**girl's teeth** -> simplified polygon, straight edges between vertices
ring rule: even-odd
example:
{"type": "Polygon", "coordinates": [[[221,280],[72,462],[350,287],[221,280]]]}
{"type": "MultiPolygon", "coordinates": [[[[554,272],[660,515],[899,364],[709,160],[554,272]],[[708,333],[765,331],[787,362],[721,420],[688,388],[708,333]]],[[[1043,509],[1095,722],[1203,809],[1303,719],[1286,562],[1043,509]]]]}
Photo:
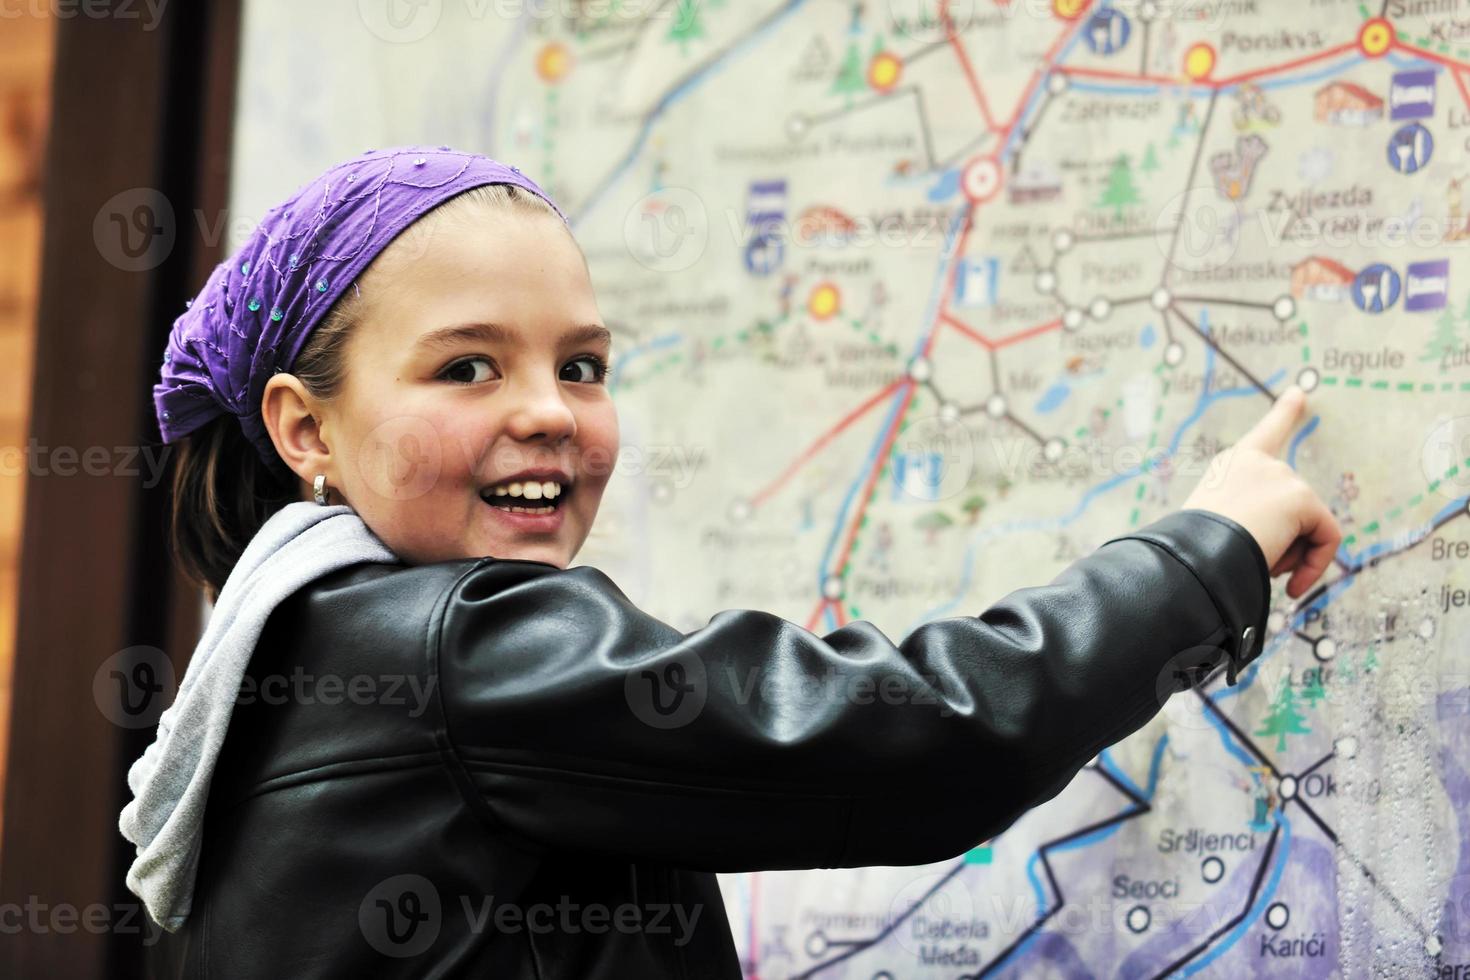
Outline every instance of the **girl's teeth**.
{"type": "Polygon", "coordinates": [[[551,481],[541,482],[528,482],[511,483],[507,486],[496,487],[493,492],[497,496],[513,496],[531,500],[542,499],[554,499],[560,495],[562,488],[556,483],[551,481]]]}
{"type": "Polygon", "coordinates": [[[496,503],[491,505],[511,512],[522,513],[526,513],[536,515],[546,515],[555,512],[556,508],[550,505],[539,507],[527,507],[513,506],[506,504],[496,503]]]}

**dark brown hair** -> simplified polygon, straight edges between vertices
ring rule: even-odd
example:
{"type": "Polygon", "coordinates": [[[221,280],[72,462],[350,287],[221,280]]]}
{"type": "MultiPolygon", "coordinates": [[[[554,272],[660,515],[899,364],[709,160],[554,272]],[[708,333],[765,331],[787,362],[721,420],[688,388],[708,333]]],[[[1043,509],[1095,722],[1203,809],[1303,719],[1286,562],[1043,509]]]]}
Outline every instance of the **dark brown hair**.
{"type": "MultiPolygon", "coordinates": [[[[190,579],[205,588],[213,602],[251,539],[272,515],[289,503],[306,499],[304,482],[281,466],[273,470],[260,457],[233,415],[224,413],[180,440],[173,457],[171,544],[176,560],[190,579]]],[[[356,282],[325,315],[295,359],[290,371],[314,398],[327,402],[339,393],[345,378],[347,343],[363,314],[364,300],[356,282]]],[[[444,202],[424,216],[469,216],[475,207],[510,208],[555,216],[555,211],[544,199],[509,184],[476,187],[444,202]]],[[[419,243],[432,226],[422,218],[407,229],[365,270],[360,282],[369,283],[382,255],[419,243]]]]}

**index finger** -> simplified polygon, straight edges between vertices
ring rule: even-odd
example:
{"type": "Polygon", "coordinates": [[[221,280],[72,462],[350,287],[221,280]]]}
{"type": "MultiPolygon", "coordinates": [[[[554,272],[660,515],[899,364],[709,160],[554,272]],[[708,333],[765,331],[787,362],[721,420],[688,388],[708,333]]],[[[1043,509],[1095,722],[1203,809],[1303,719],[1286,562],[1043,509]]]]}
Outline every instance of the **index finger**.
{"type": "Polygon", "coordinates": [[[1281,452],[1299,421],[1305,404],[1305,394],[1299,386],[1291,385],[1279,396],[1272,407],[1240,440],[1236,445],[1245,445],[1274,456],[1281,452]]]}

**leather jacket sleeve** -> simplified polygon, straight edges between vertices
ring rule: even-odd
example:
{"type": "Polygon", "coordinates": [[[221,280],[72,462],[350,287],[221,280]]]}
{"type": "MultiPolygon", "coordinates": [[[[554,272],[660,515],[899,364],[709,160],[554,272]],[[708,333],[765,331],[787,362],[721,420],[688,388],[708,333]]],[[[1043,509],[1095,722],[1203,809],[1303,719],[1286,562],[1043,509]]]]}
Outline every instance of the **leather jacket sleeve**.
{"type": "Polygon", "coordinates": [[[1165,698],[1225,660],[1230,674],[1259,654],[1271,584],[1262,549],[1240,524],[1212,512],[1188,509],[1109,541],[1044,585],[1016,590],[979,614],[930,621],[896,644],[865,620],[820,636],[764,611],[727,609],[686,635],[638,609],[604,574],[588,566],[562,570],[535,561],[484,559],[448,589],[430,625],[430,664],[438,664],[451,766],[465,796],[491,826],[530,847],[617,854],[709,871],[922,864],[949,858],[999,833],[1030,808],[1055,796],[1100,750],[1135,731],[1159,711],[1165,698]]]}

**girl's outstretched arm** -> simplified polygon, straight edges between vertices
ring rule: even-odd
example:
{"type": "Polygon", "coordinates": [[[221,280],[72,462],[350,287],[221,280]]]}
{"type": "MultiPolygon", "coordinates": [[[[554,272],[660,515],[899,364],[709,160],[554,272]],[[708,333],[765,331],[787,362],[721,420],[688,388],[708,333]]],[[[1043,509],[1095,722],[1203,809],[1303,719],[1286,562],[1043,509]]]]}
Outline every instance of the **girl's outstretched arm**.
{"type": "Polygon", "coordinates": [[[708,871],[922,864],[951,857],[1002,831],[1028,809],[1051,798],[1100,750],[1138,729],[1159,711],[1168,695],[1223,661],[1230,675],[1258,654],[1266,626],[1270,580],[1263,550],[1245,527],[1218,513],[1188,508],[1108,542],[1045,585],[1015,591],[979,614],[931,621],[897,644],[864,620],[820,636],[766,612],[720,611],[704,628],[684,634],[638,609],[605,574],[587,566],[563,570],[539,562],[486,559],[469,568],[446,592],[430,626],[429,670],[437,670],[450,760],[463,794],[488,823],[533,846],[622,855],[708,871]]]}

